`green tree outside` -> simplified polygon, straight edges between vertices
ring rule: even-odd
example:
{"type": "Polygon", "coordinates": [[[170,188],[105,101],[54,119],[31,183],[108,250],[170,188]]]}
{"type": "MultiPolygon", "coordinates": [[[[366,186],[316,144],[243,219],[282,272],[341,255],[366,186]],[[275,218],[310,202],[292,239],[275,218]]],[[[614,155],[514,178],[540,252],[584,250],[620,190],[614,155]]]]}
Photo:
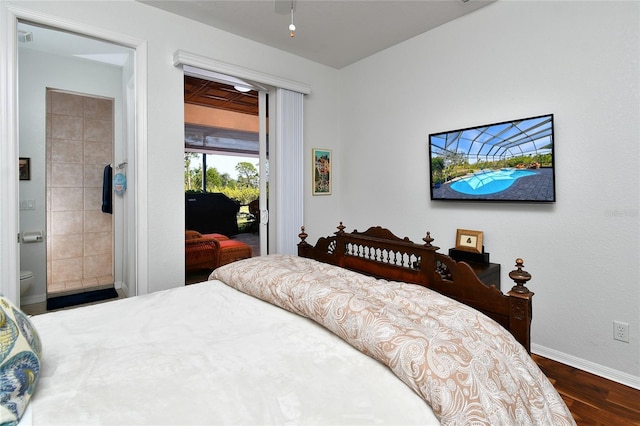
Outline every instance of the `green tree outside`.
{"type": "MultiPolygon", "coordinates": [[[[215,192],[224,194],[230,198],[238,201],[241,205],[245,206],[259,197],[259,173],[255,166],[248,162],[240,162],[236,166],[239,175],[237,180],[232,178],[228,173],[220,174],[215,167],[207,167],[206,176],[206,192],[214,193],[215,192]]],[[[202,192],[202,165],[191,167],[198,155],[197,153],[185,153],[185,159],[184,186],[185,192],[202,192]]]]}

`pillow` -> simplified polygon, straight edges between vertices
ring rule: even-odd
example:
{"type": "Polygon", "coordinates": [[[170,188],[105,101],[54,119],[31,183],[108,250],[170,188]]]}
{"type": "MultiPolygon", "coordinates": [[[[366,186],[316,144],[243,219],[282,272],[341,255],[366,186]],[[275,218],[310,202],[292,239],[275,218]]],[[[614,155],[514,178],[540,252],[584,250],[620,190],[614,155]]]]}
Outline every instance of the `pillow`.
{"type": "Polygon", "coordinates": [[[39,337],[29,318],[8,299],[0,294],[0,425],[14,425],[19,422],[27,407],[36,385],[40,370],[40,362],[42,349],[39,337]]]}

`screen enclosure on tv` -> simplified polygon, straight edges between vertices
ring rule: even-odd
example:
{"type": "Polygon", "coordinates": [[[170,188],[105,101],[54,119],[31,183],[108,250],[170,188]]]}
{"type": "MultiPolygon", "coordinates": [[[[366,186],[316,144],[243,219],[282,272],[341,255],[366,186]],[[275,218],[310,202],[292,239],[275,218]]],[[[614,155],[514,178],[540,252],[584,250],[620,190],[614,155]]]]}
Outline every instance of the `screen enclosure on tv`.
{"type": "Polygon", "coordinates": [[[430,175],[431,200],[527,202],[556,202],[554,163],[554,119],[553,114],[539,116],[431,134],[429,136],[430,175]]]}

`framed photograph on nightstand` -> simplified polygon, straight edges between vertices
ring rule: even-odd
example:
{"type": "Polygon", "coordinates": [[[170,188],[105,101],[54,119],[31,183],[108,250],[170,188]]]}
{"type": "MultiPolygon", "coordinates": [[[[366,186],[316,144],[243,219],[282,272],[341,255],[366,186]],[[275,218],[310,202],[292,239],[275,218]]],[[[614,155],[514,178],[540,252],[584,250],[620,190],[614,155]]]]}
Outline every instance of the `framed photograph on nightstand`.
{"type": "Polygon", "coordinates": [[[478,253],[482,253],[483,249],[483,231],[478,231],[462,229],[458,229],[457,231],[455,249],[473,252],[478,253]]]}

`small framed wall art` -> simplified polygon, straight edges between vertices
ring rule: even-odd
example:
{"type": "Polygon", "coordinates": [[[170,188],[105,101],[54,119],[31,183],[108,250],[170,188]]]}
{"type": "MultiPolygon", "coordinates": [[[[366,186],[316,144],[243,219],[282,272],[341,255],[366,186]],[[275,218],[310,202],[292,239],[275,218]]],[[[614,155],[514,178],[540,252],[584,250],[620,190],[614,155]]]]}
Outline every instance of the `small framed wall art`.
{"type": "Polygon", "coordinates": [[[19,157],[19,180],[30,180],[30,158],[23,157],[19,157]]]}
{"type": "Polygon", "coordinates": [[[478,231],[462,229],[457,229],[455,248],[459,250],[470,251],[470,252],[479,253],[483,252],[483,231],[478,231]]]}
{"type": "Polygon", "coordinates": [[[328,149],[317,149],[312,149],[313,173],[313,177],[312,181],[313,185],[313,195],[330,195],[332,190],[332,177],[331,172],[332,152],[328,149]]]}

